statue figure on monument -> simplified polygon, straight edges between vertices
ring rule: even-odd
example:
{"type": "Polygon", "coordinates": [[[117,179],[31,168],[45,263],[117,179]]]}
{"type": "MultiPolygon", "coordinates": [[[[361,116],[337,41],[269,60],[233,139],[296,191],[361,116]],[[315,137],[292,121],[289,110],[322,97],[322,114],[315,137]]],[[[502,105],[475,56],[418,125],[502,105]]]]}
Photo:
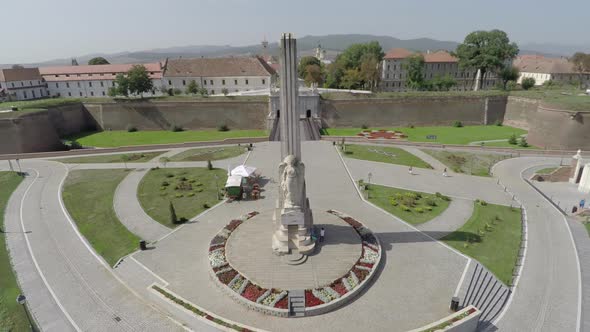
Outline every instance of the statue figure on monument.
{"type": "Polygon", "coordinates": [[[280,165],[279,168],[281,176],[281,182],[280,184],[282,192],[283,204],[283,208],[288,209],[301,209],[304,203],[304,187],[305,177],[304,179],[305,168],[304,164],[298,161],[296,157],[292,155],[288,155],[280,165]]]}

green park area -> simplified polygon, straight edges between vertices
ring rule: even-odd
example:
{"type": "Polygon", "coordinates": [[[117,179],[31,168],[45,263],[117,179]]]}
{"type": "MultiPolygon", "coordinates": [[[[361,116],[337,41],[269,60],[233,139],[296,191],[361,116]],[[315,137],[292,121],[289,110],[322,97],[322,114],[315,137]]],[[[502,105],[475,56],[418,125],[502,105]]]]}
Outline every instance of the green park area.
{"type": "Polygon", "coordinates": [[[504,140],[502,141],[484,142],[483,146],[488,147],[498,147],[502,148],[521,149],[539,149],[539,147],[534,146],[527,143],[527,146],[523,146],[519,143],[515,144],[510,144],[508,140],[504,140]]]}
{"type": "Polygon", "coordinates": [[[535,173],[538,174],[549,174],[558,169],[558,167],[551,167],[547,168],[544,168],[536,171],[535,173]]]}
{"type": "MultiPolygon", "coordinates": [[[[369,128],[369,130],[374,130],[383,129],[400,131],[408,136],[408,141],[415,142],[427,142],[445,144],[467,144],[478,141],[505,139],[509,139],[512,134],[520,135],[527,134],[525,130],[520,129],[507,126],[501,126],[489,125],[487,126],[480,125],[476,126],[469,126],[459,127],[447,126],[417,127],[369,128]],[[435,139],[428,139],[427,137],[437,136],[435,139]]],[[[354,136],[367,129],[357,128],[327,128],[323,130],[325,135],[336,136],[354,136]]]]}
{"type": "Polygon", "coordinates": [[[82,157],[76,157],[59,159],[55,159],[55,161],[66,163],[109,163],[146,162],[151,160],[164,152],[165,151],[158,151],[156,152],[130,153],[122,154],[101,155],[82,157]]]}
{"type": "Polygon", "coordinates": [[[421,149],[426,153],[439,160],[451,170],[456,173],[460,173],[478,176],[491,176],[490,172],[493,165],[498,162],[509,157],[508,155],[487,153],[476,153],[457,151],[421,149]]]}
{"type": "Polygon", "coordinates": [[[365,160],[388,163],[415,167],[432,169],[432,167],[427,163],[410,153],[402,149],[393,147],[346,144],[343,152],[344,156],[351,158],[365,160]]]}
{"type": "Polygon", "coordinates": [[[187,150],[176,155],[170,158],[171,161],[204,161],[211,160],[209,161],[226,159],[236,157],[246,152],[244,146],[220,146],[218,147],[202,148],[198,148],[187,150]]]}
{"type": "Polygon", "coordinates": [[[448,208],[451,200],[449,197],[439,194],[431,194],[400,189],[396,188],[370,184],[365,192],[368,196],[369,201],[382,208],[390,213],[411,224],[416,225],[426,222],[436,217],[448,208]]]}
{"type": "Polygon", "coordinates": [[[114,194],[118,185],[129,172],[126,170],[77,170],[69,173],[63,188],[63,199],[68,212],[76,223],[79,230],[91,244],[96,252],[100,255],[112,266],[122,257],[137,249],[139,238],[129,231],[118,219],[113,207],[114,194]]]}
{"type": "Polygon", "coordinates": [[[114,147],[144,145],[180,143],[202,141],[214,141],[232,138],[263,137],[268,135],[265,130],[232,130],[228,131],[206,130],[182,131],[177,132],[169,131],[139,131],[135,132],[121,131],[108,131],[85,133],[69,137],[70,140],[75,140],[83,146],[102,147],[114,147]]]}
{"type": "Polygon", "coordinates": [[[227,171],[220,169],[194,168],[159,168],[150,170],[140,183],[138,190],[138,199],[145,212],[153,219],[168,227],[175,227],[184,220],[189,220],[219,202],[218,194],[225,184],[227,171]],[[171,218],[170,203],[173,204],[178,223],[174,223],[171,218]]]}
{"type": "Polygon", "coordinates": [[[510,285],[520,246],[522,233],[521,218],[521,209],[491,204],[476,200],[473,214],[469,220],[458,230],[444,237],[442,241],[463,253],[477,260],[493,273],[496,277],[507,285],[510,285]]]}
{"type": "Polygon", "coordinates": [[[0,172],[0,229],[2,232],[0,234],[0,331],[25,331],[30,329],[27,318],[22,306],[16,302],[16,299],[21,292],[11,265],[9,255],[6,244],[6,237],[10,234],[5,232],[7,230],[4,224],[4,215],[7,203],[12,193],[16,189],[23,179],[14,172],[0,172]]]}

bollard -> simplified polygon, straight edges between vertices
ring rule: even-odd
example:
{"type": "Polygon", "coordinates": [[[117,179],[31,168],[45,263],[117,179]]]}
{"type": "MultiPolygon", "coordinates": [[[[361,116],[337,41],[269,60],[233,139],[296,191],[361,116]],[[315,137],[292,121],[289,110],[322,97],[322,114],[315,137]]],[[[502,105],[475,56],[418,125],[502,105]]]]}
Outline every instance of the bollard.
{"type": "Polygon", "coordinates": [[[452,296],[451,305],[450,303],[450,308],[452,311],[457,312],[459,309],[459,297],[455,297],[457,296],[453,297],[452,296]]]}

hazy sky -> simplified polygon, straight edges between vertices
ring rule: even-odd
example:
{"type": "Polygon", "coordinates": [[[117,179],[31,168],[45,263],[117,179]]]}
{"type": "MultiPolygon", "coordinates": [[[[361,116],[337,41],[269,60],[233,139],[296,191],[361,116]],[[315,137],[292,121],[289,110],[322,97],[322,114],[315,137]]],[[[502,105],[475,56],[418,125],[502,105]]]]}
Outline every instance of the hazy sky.
{"type": "Polygon", "coordinates": [[[269,41],[277,40],[283,31],[295,32],[296,36],[353,33],[388,35],[403,39],[423,37],[445,40],[461,41],[472,30],[498,28],[507,32],[512,40],[522,43],[536,42],[581,45],[590,45],[589,15],[590,11],[590,0],[389,0],[339,1],[305,0],[290,1],[282,0],[116,0],[85,1],[63,0],[0,0],[2,35],[0,50],[0,63],[23,63],[84,55],[89,53],[130,51],[175,46],[206,44],[213,45],[229,44],[238,46],[258,43],[266,36],[269,41]]]}

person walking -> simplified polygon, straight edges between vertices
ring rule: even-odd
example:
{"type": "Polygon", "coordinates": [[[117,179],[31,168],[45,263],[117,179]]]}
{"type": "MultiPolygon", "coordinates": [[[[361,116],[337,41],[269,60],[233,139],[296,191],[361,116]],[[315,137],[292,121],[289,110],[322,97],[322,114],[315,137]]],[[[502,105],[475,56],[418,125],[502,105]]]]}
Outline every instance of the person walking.
{"type": "Polygon", "coordinates": [[[444,168],[443,173],[443,177],[448,177],[447,170],[447,168],[444,168]]]}
{"type": "Polygon", "coordinates": [[[413,168],[414,167],[410,166],[408,171],[410,175],[413,175],[413,168]]]}
{"type": "Polygon", "coordinates": [[[325,234],[325,230],[323,226],[320,231],[320,242],[323,242],[324,240],[325,234]]]}
{"type": "Polygon", "coordinates": [[[585,205],[585,201],[586,203],[585,199],[581,199],[579,205],[580,209],[583,209],[585,205]]]}

